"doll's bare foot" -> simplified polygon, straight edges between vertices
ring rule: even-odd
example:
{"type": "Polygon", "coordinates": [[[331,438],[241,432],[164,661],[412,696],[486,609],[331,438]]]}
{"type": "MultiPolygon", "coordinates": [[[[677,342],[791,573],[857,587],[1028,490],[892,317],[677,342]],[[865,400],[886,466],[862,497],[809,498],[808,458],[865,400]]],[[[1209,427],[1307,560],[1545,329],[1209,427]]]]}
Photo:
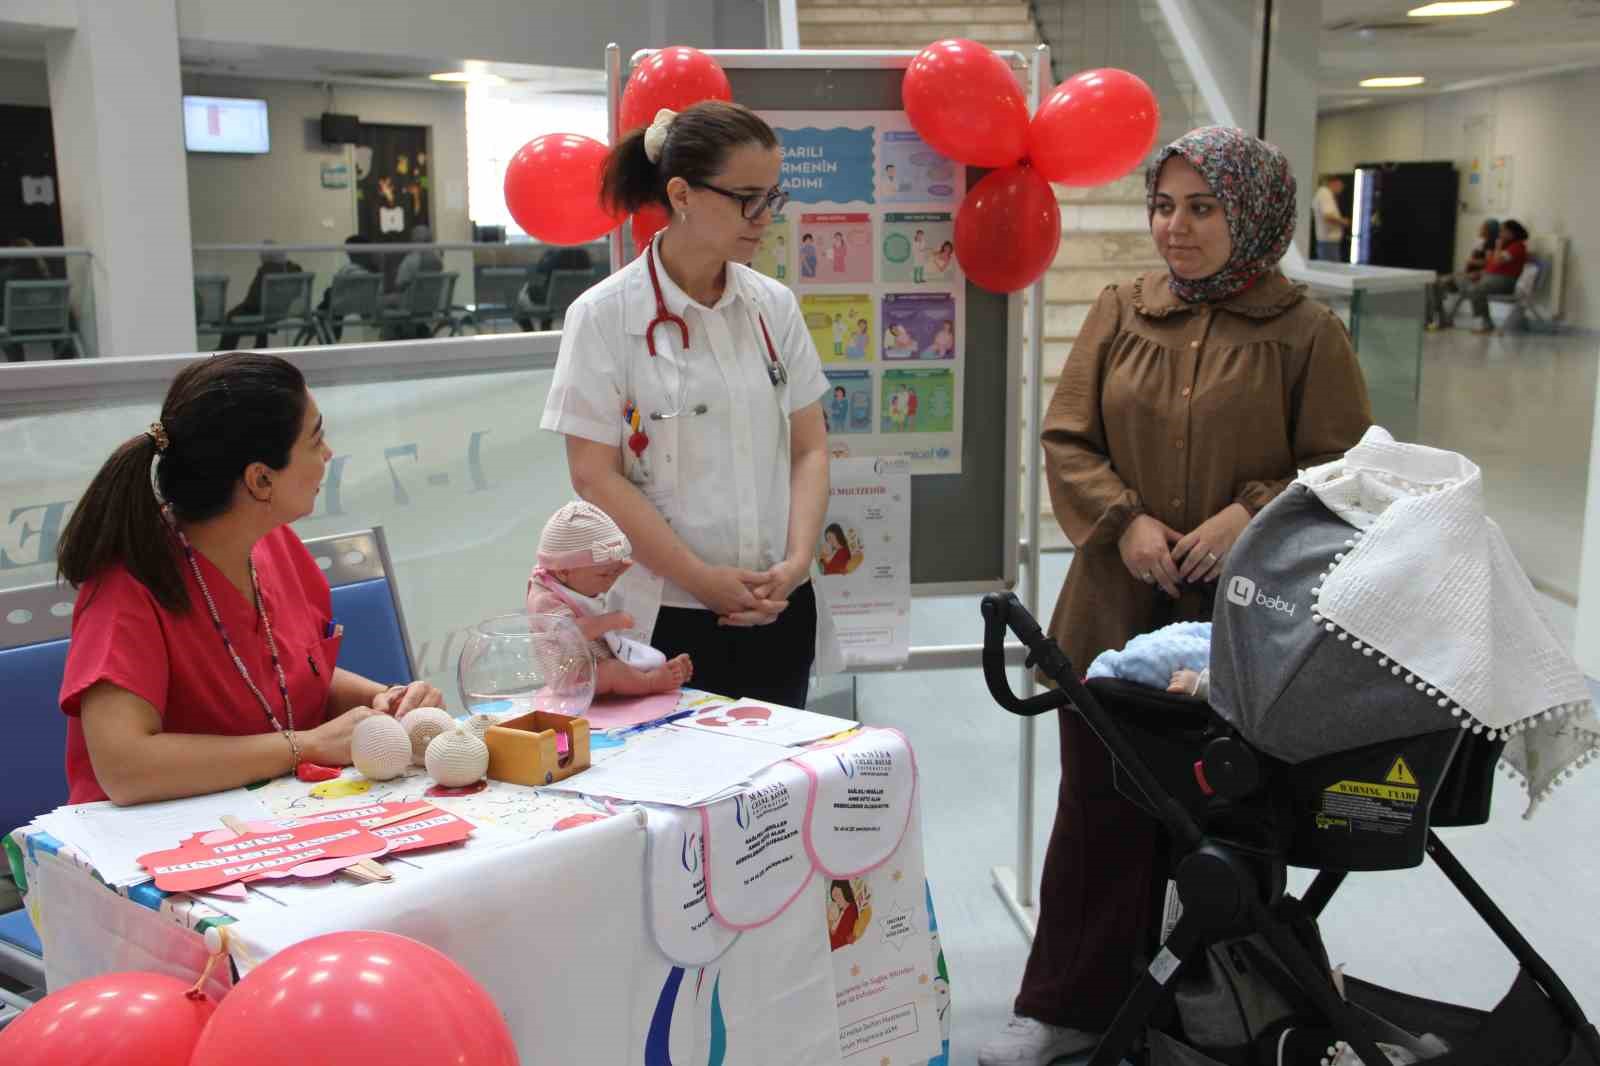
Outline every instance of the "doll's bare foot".
{"type": "Polygon", "coordinates": [[[682,687],[692,675],[692,663],[688,655],[680,654],[655,670],[649,671],[646,675],[652,686],[652,691],[666,691],[682,687]]]}

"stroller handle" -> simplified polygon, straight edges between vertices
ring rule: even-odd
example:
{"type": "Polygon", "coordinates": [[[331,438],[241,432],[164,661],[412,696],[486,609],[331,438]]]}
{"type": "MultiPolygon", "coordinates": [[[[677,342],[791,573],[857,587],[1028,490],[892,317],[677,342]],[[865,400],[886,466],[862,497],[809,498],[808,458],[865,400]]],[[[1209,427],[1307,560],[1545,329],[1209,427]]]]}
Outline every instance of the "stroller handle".
{"type": "Polygon", "coordinates": [[[1072,677],[1072,664],[1054,641],[1043,632],[1034,618],[1012,593],[992,593],[982,597],[981,610],[985,623],[983,648],[981,658],[985,679],[991,695],[1000,706],[1013,714],[1030,717],[1068,705],[1071,701],[1061,680],[1062,675],[1072,677]],[[1058,683],[1059,687],[1024,700],[1015,695],[1010,686],[1005,660],[1004,645],[1008,626],[1027,649],[1025,668],[1037,667],[1058,683]]]}
{"type": "Polygon", "coordinates": [[[1069,707],[1077,711],[1108,748],[1111,755],[1143,792],[1174,839],[1190,850],[1199,846],[1203,834],[1194,819],[1152,773],[1139,751],[1079,679],[1069,658],[1051,637],[1043,632],[1029,611],[1010,593],[992,593],[983,597],[980,607],[985,623],[982,663],[987,685],[994,700],[1013,714],[1031,717],[1049,710],[1069,707]],[[1055,683],[1057,688],[1024,700],[1013,694],[1006,673],[1003,648],[1008,627],[1028,650],[1025,668],[1037,668],[1055,683]]]}

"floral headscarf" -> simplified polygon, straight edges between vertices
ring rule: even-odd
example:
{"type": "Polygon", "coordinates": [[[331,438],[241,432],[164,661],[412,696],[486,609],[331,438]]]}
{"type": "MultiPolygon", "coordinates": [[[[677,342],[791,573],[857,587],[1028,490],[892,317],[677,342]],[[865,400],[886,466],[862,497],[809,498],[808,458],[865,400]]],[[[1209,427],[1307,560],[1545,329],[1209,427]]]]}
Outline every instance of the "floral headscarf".
{"type": "Polygon", "coordinates": [[[1214,126],[1195,129],[1162,149],[1146,173],[1146,199],[1148,216],[1153,220],[1156,186],[1163,165],[1171,156],[1181,156],[1196,169],[1221,203],[1232,244],[1230,258],[1219,271],[1202,279],[1170,278],[1170,291],[1186,302],[1216,301],[1232,296],[1275,267],[1288,248],[1296,223],[1296,184],[1285,155],[1276,147],[1237,128],[1214,126]]]}

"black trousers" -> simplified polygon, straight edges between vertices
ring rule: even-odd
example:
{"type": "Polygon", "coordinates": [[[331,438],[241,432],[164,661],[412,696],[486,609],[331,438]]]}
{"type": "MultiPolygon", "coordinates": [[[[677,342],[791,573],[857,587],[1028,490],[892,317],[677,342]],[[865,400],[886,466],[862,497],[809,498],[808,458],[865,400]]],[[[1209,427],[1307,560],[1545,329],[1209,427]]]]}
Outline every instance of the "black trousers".
{"type": "Polygon", "coordinates": [[[688,653],[694,665],[690,686],[733,698],[749,697],[796,708],[805,707],[814,654],[817,622],[817,606],[813,587],[809,581],[791,592],[788,607],[772,624],[754,627],[720,627],[714,611],[666,607],[660,610],[651,644],[669,657],[688,653]]]}

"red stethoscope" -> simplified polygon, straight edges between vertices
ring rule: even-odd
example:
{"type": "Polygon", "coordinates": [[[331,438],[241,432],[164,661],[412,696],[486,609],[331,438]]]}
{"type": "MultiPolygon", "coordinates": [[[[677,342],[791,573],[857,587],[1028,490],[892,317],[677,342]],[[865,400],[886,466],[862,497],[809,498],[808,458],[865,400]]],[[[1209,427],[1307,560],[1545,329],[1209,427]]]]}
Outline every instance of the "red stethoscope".
{"type": "MultiPolygon", "coordinates": [[[[647,349],[652,360],[659,355],[654,337],[654,330],[662,325],[679,328],[683,351],[690,347],[688,326],[684,318],[668,311],[656,266],[656,248],[659,236],[652,238],[646,252],[647,266],[656,303],[656,314],[647,326],[646,335],[647,349]]],[[[767,372],[771,384],[776,388],[788,383],[787,373],[778,356],[763,315],[757,310],[756,317],[765,345],[768,357],[767,372]]],[[[672,413],[652,412],[650,418],[658,421],[684,414],[681,402],[678,410],[672,413]]],[[[706,405],[696,405],[692,413],[699,414],[704,413],[706,405]]]]}

